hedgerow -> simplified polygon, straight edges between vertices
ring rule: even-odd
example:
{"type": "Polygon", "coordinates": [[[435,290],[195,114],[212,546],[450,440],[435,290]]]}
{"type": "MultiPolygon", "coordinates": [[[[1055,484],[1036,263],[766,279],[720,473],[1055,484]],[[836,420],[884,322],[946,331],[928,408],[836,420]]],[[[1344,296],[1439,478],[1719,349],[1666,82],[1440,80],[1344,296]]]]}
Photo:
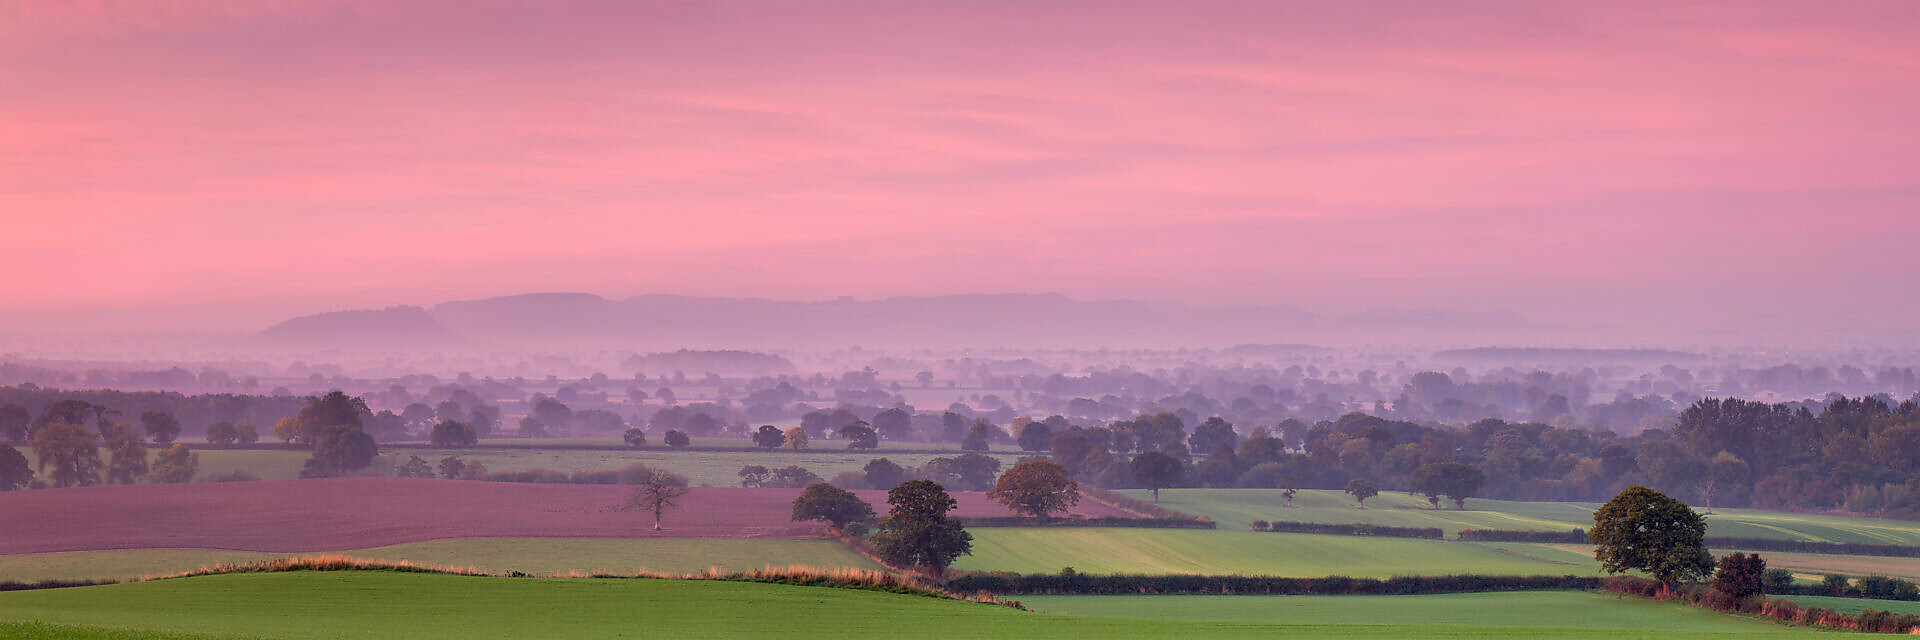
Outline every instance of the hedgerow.
{"type": "Polygon", "coordinates": [[[1254,520],[1251,524],[1254,531],[1263,531],[1333,535],[1413,538],[1439,540],[1444,538],[1444,533],[1440,528],[1397,527],[1363,524],[1336,524],[1283,521],[1272,521],[1254,520]]]}
{"type": "Polygon", "coordinates": [[[1920,629],[1920,616],[1894,614],[1886,611],[1867,609],[1853,616],[1820,607],[1804,607],[1790,600],[1769,598],[1759,595],[1737,599],[1725,593],[1703,585],[1691,584],[1669,587],[1655,580],[1633,577],[1618,577],[1605,580],[1602,589],[1621,594],[1683,603],[1718,611],[1761,616],[1784,622],[1867,632],[1908,634],[1920,629]]]}
{"type": "MultiPolygon", "coordinates": [[[[1920,546],[1871,544],[1736,537],[1710,537],[1702,540],[1708,548],[1799,553],[1878,556],[1885,557],[1920,557],[1920,546]]],[[[1569,531],[1530,531],[1475,529],[1462,530],[1457,538],[1464,541],[1583,544],[1588,542],[1586,531],[1577,528],[1569,531]]]]}
{"type": "Polygon", "coordinates": [[[1493,576],[1487,575],[1407,576],[1382,579],[1333,576],[1316,578],[1200,575],[1093,575],[1078,573],[1069,569],[1057,574],[1020,574],[1001,572],[958,574],[945,581],[944,586],[950,590],[964,592],[989,592],[1005,595],[1071,594],[1096,595],[1145,594],[1213,594],[1328,595],[1370,594],[1392,595],[1531,590],[1583,590],[1597,588],[1603,579],[1589,576],[1493,576]]]}

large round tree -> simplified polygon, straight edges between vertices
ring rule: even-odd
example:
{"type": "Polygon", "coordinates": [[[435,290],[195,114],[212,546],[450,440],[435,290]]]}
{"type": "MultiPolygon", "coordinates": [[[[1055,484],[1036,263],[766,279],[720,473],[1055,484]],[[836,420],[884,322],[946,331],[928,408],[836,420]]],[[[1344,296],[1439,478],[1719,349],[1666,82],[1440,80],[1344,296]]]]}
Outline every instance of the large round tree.
{"type": "Polygon", "coordinates": [[[1049,460],[1028,460],[1018,464],[1000,476],[988,496],[1013,511],[1037,518],[1045,518],[1056,512],[1064,512],[1076,504],[1080,497],[1078,483],[1071,479],[1064,466],[1049,460]]]}
{"type": "Polygon", "coordinates": [[[1595,555],[1608,573],[1619,573],[1631,570],[1642,570],[1669,587],[1677,582],[1703,579],[1713,572],[1715,561],[1703,543],[1706,526],[1704,519],[1683,502],[1642,486],[1633,486],[1623,491],[1594,513],[1595,526],[1588,533],[1589,541],[1596,546],[1595,555]]]}
{"type": "Polygon", "coordinates": [[[825,483],[815,483],[807,486],[792,504],[792,521],[818,520],[827,522],[833,531],[842,531],[848,523],[869,521],[875,515],[870,505],[851,491],[825,483]]]}
{"type": "Polygon", "coordinates": [[[888,501],[891,507],[889,516],[881,522],[873,538],[875,549],[883,559],[894,565],[925,568],[936,577],[960,555],[970,554],[972,537],[959,523],[947,517],[947,513],[956,507],[956,502],[939,484],[926,480],[909,480],[889,490],[888,501]]]}

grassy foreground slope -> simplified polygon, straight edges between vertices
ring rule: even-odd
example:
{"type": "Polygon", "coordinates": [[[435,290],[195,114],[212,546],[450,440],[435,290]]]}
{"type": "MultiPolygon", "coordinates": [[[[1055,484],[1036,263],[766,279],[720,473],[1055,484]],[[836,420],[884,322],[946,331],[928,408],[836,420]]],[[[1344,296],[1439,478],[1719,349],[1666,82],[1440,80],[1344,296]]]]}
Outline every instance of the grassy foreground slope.
{"type": "MultiPolygon", "coordinates": [[[[946,638],[1001,638],[1018,637],[1127,639],[1132,638],[1393,638],[1416,637],[1491,638],[1735,638],[1772,627],[1728,617],[1724,629],[1675,631],[1623,627],[1610,629],[1509,626],[1356,625],[1327,623],[1283,624],[1053,615],[1023,612],[996,606],[857,590],[729,582],[647,580],[511,579],[377,572],[299,572],[213,576],[86,588],[0,593],[0,625],[27,621],[165,633],[281,639],[356,638],[618,638],[663,637],[897,638],[907,635],[935,635],[946,638]]],[[[96,638],[97,631],[65,636],[55,627],[44,638],[96,638]]],[[[1602,608],[1611,602],[1600,598],[1589,605],[1602,608]]],[[[1785,629],[1778,637],[1803,634],[1785,629]]]]}
{"type": "MultiPolygon", "coordinates": [[[[1593,503],[1530,502],[1470,499],[1467,511],[1454,510],[1449,502],[1442,511],[1432,510],[1424,498],[1400,492],[1384,492],[1369,500],[1367,509],[1357,509],[1350,495],[1330,490],[1300,490],[1291,509],[1278,489],[1170,489],[1161,491],[1160,505],[1215,519],[1223,529],[1247,529],[1250,519],[1281,520],[1323,523],[1359,523],[1390,526],[1442,528],[1451,537],[1466,528],[1553,531],[1592,527],[1593,503]]],[[[1709,536],[1739,537],[1903,545],[1920,545],[1920,522],[1867,518],[1805,514],[1749,509],[1718,509],[1707,518],[1709,536]]],[[[1139,499],[1150,499],[1152,494],[1142,489],[1121,492],[1139,499]]]]}
{"type": "MultiPolygon", "coordinates": [[[[584,572],[636,573],[642,570],[664,573],[697,573],[714,566],[735,571],[796,564],[823,567],[882,568],[836,541],[824,539],[719,539],[481,538],[428,541],[329,553],[371,559],[412,562],[417,564],[467,567],[494,573],[517,571],[538,575],[584,572]]],[[[120,580],[182,572],[216,564],[251,562],[300,554],[191,549],[150,549],[51,553],[0,556],[0,581],[36,582],[46,580],[120,580]]]]}
{"type": "Polygon", "coordinates": [[[1089,616],[1307,624],[1483,626],[1497,626],[1686,631],[1741,631],[1751,633],[1780,633],[1794,630],[1790,627],[1664,603],[1589,592],[1546,591],[1530,592],[1421,595],[1266,596],[1252,595],[1030,596],[1021,601],[1036,611],[1089,616]]]}
{"type": "Polygon", "coordinates": [[[1055,573],[1067,566],[1086,574],[1158,574],[1181,573],[1319,577],[1331,575],[1384,578],[1399,575],[1494,574],[1507,575],[1596,575],[1599,565],[1589,556],[1541,545],[1467,543],[1408,539],[1229,531],[1120,528],[973,528],[973,555],[961,557],[954,566],[965,570],[1055,573]]]}

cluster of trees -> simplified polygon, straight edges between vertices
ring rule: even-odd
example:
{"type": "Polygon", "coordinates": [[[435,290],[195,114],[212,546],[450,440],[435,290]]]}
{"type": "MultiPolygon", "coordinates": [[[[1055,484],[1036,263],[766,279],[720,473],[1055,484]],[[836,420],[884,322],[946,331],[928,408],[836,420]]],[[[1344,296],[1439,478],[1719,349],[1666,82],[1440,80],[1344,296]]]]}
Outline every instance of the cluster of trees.
{"type": "MultiPolygon", "coordinates": [[[[1001,473],[1001,464],[998,459],[977,453],[965,453],[957,456],[932,458],[918,467],[903,467],[884,457],[871,460],[860,470],[840,472],[831,479],[831,484],[848,489],[888,489],[906,480],[928,480],[951,490],[987,491],[992,489],[1001,473]]],[[[792,465],[782,468],[770,468],[760,465],[745,465],[737,472],[744,487],[802,487],[822,479],[802,467],[792,465]]]]}
{"type": "Polygon", "coordinates": [[[1468,497],[1532,500],[1602,500],[1630,486],[1647,486],[1694,499],[1707,506],[1755,506],[1778,509],[1835,510],[1909,518],[1920,517],[1920,407],[1911,401],[1892,406],[1880,399],[1832,397],[1819,407],[1710,398],[1699,400],[1682,412],[1671,429],[1651,429],[1630,437],[1608,431],[1486,418],[1462,427],[1394,420],[1357,412],[1309,425],[1290,420],[1243,434],[1222,418],[1209,418],[1190,430],[1178,414],[1162,413],[1091,427],[1072,426],[1061,415],[1025,424],[1018,438],[1031,449],[1042,449],[1077,479],[1102,488],[1230,487],[1352,489],[1360,501],[1378,491],[1397,490],[1425,494],[1437,509],[1443,497],[1463,509],[1468,497]]]}
{"type": "Polygon", "coordinates": [[[76,424],[52,423],[35,430],[28,444],[38,461],[37,468],[28,464],[25,455],[11,445],[0,445],[0,491],[45,487],[64,488],[104,484],[181,483],[193,481],[198,469],[198,456],[181,443],[173,443],[150,458],[148,441],[128,423],[112,423],[96,431],[76,424]],[[36,479],[36,473],[47,475],[44,480],[36,479]],[[101,455],[104,447],[107,457],[103,462],[101,455]]]}

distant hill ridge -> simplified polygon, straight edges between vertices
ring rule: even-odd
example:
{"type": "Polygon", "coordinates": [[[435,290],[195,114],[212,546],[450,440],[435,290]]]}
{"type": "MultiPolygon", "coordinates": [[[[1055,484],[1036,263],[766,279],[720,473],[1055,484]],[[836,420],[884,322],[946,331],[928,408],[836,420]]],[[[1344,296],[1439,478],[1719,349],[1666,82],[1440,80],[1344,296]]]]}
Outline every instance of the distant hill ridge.
{"type": "Polygon", "coordinates": [[[585,293],[535,293],[437,304],[429,309],[410,307],[326,313],[292,319],[264,330],[260,337],[281,343],[345,348],[399,344],[501,346],[576,346],[629,347],[665,351],[687,348],[794,348],[866,346],[1083,347],[1180,346],[1198,344],[1248,344],[1247,355],[1272,349],[1251,345],[1281,345],[1280,350],[1300,349],[1283,339],[1309,334],[1349,330],[1460,330],[1528,326],[1525,318],[1505,313],[1394,312],[1333,317],[1281,305],[1203,309],[1168,303],[1137,301],[1077,301],[1058,294],[978,294],[860,300],[780,301],[758,298],[726,298],[652,294],[616,300],[585,293]]]}

